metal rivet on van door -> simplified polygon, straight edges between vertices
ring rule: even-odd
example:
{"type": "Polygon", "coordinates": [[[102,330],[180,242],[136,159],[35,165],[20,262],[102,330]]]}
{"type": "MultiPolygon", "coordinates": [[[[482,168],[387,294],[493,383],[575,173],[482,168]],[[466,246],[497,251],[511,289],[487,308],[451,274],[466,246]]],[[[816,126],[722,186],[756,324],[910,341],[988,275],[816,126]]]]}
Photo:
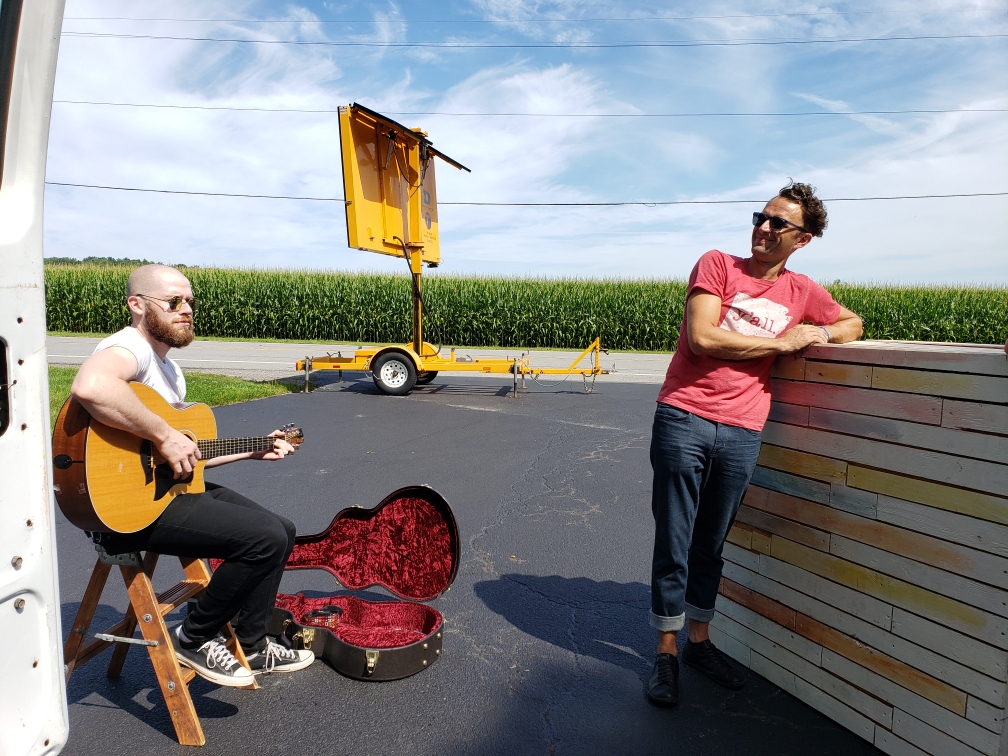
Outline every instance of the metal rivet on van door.
{"type": "Polygon", "coordinates": [[[14,603],[14,607],[17,612],[22,612],[25,607],[25,600],[22,598],[17,598],[14,603]]]}
{"type": "Polygon", "coordinates": [[[19,556],[15,556],[11,559],[11,563],[14,569],[20,569],[23,563],[23,559],[19,556]]]}

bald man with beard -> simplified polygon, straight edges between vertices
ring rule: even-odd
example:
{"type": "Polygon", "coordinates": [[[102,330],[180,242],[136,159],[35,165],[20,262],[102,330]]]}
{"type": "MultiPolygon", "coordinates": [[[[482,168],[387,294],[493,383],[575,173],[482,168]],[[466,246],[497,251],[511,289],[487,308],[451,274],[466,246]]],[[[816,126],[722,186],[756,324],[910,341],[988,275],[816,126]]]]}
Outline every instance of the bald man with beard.
{"type": "MultiPolygon", "coordinates": [[[[135,533],[94,533],[91,538],[111,554],[146,550],[183,557],[223,559],[202,596],[172,635],[179,662],[216,684],[241,687],[250,684],[253,673],[295,671],[309,666],[315,658],[311,651],[294,651],[274,641],[266,632],[285,565],[294,545],[295,525],[231,490],[208,482],[204,493],[177,495],[153,524],[135,533]],[[243,668],[227,649],[220,631],[231,619],[252,671],[243,668]]],[[[97,421],[151,441],[180,479],[190,474],[201,456],[197,444],[145,407],[128,384],[139,381],[155,390],[173,406],[185,402],[186,383],[178,364],[167,356],[170,349],[186,347],[194,339],[194,300],[190,283],[180,271],[164,265],[147,265],[136,269],[129,278],[126,293],[132,324],[102,341],[82,366],[71,387],[71,393],[97,421]]],[[[277,430],[272,450],[216,457],[205,464],[209,468],[245,459],[279,461],[295,451],[277,430]]]]}

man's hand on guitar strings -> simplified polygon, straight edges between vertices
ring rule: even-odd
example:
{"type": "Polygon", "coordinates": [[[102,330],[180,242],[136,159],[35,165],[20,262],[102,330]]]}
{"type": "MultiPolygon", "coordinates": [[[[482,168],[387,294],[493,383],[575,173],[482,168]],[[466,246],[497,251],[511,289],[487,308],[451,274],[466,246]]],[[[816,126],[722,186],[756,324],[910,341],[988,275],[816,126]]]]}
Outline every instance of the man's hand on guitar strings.
{"type": "Polygon", "coordinates": [[[201,456],[196,443],[186,435],[174,429],[169,427],[167,438],[156,445],[158,450],[174,471],[174,479],[182,478],[191,474],[201,456]]]}

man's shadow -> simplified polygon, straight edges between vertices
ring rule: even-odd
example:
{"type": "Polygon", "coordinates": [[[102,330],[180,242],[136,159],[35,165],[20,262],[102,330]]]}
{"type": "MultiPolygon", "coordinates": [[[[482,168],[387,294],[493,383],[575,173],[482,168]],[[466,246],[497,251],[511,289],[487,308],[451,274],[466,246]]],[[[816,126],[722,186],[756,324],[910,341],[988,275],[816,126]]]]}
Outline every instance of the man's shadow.
{"type": "Polygon", "coordinates": [[[556,576],[505,574],[494,580],[475,583],[474,589],[477,596],[493,611],[524,632],[573,653],[592,657],[624,668],[645,679],[652,665],[655,645],[655,634],[648,625],[647,614],[650,608],[650,587],[642,583],[622,583],[556,576]]]}
{"type": "MultiPolygon", "coordinates": [[[[106,672],[113,650],[106,649],[82,666],[75,669],[67,686],[68,704],[97,709],[118,708],[173,740],[177,737],[175,729],[164,700],[146,647],[130,647],[120,678],[108,678],[106,672]]],[[[188,686],[198,716],[202,719],[229,718],[239,713],[236,706],[208,695],[218,690],[217,686],[197,676],[188,686]]],[[[125,616],[119,609],[103,603],[97,606],[88,634],[105,631],[125,616]]],[[[61,605],[61,619],[66,632],[70,630],[79,607],[79,602],[66,602],[61,605]]],[[[166,621],[171,628],[184,617],[181,609],[166,615],[166,621]]]]}

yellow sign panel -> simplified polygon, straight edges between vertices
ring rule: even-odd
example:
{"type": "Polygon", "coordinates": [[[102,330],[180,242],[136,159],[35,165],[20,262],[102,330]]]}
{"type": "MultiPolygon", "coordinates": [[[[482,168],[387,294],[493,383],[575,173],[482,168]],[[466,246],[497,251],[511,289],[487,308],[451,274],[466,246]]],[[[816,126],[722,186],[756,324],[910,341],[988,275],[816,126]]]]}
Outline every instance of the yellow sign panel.
{"type": "Polygon", "coordinates": [[[435,266],[440,262],[434,157],[439,157],[460,170],[470,170],[433,148],[424,131],[407,128],[359,104],[339,108],[339,120],[349,247],[408,258],[409,251],[420,250],[422,261],[435,266]]]}

